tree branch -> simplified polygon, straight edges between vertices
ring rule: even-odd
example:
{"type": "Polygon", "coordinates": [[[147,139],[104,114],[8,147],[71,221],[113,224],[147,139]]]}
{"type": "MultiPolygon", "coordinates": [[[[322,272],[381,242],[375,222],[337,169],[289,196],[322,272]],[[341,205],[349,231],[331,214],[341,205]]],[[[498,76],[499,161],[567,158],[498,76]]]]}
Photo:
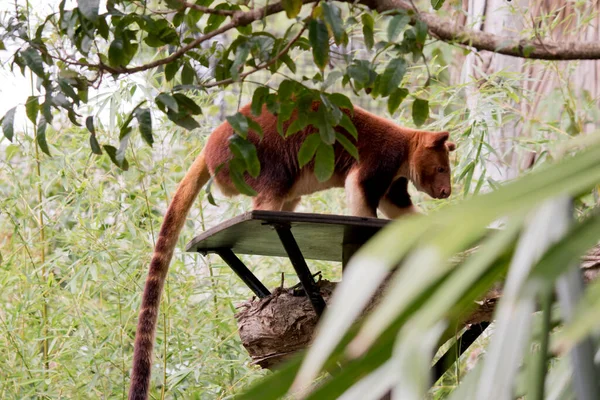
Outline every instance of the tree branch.
{"type": "MultiPolygon", "coordinates": [[[[600,59],[600,42],[561,41],[563,42],[542,41],[539,37],[532,39],[514,38],[468,29],[430,13],[420,11],[415,13],[412,3],[402,0],[361,0],[357,3],[379,12],[398,10],[410,11],[412,15],[410,23],[414,25],[419,19],[425,22],[431,35],[443,41],[470,47],[477,50],[494,52],[500,54],[524,58],[550,60],[584,60],[600,59]]],[[[169,63],[181,57],[188,51],[197,47],[202,43],[234,28],[248,25],[255,21],[280,12],[284,10],[281,2],[269,5],[259,9],[221,13],[221,10],[206,9],[187,2],[182,2],[182,6],[196,9],[208,13],[217,13],[231,17],[231,21],[217,29],[195,39],[167,57],[145,64],[134,67],[115,68],[102,63],[81,65],[101,72],[105,71],[115,74],[130,74],[147,70],[169,63]]],[[[318,0],[303,0],[303,4],[313,3],[318,0]]],[[[230,80],[224,80],[217,84],[228,84],[230,80]]],[[[354,0],[338,0],[342,2],[354,2],[354,0]]],[[[260,65],[260,69],[266,68],[270,65],[260,65]]],[[[217,86],[216,82],[206,87],[217,86]]],[[[254,70],[242,76],[257,72],[254,70]]]]}
{"type": "MultiPolygon", "coordinates": [[[[482,51],[490,51],[500,54],[524,58],[550,60],[585,60],[600,59],[600,42],[563,41],[559,42],[545,41],[539,39],[527,39],[502,36],[480,31],[471,30],[458,25],[451,21],[440,18],[433,14],[420,11],[417,16],[413,15],[410,20],[413,25],[419,19],[426,23],[431,34],[443,41],[467,46],[482,51]]],[[[360,0],[359,3],[379,12],[397,10],[414,11],[411,4],[403,0],[360,0]]]]}

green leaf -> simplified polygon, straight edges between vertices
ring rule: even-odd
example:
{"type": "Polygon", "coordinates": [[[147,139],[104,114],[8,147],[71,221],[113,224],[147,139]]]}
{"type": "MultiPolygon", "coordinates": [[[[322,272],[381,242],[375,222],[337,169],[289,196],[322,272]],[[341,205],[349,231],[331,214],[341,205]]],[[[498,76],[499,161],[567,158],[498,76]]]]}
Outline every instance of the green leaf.
{"type": "Polygon", "coordinates": [[[153,145],[152,124],[152,119],[151,114],[149,109],[145,108],[137,108],[134,112],[136,118],[138,122],[140,133],[143,139],[147,144],[151,146],[153,145]]]}
{"type": "Polygon", "coordinates": [[[249,131],[252,131],[261,137],[263,136],[262,128],[261,127],[256,121],[249,117],[247,117],[248,127],[249,125],[249,131]]]}
{"type": "Polygon", "coordinates": [[[229,172],[230,178],[234,184],[237,190],[242,194],[250,196],[254,196],[258,193],[248,184],[244,178],[245,166],[242,160],[236,159],[235,158],[229,162],[229,172]]]}
{"type": "Polygon", "coordinates": [[[197,115],[202,113],[201,108],[196,104],[194,100],[185,95],[181,93],[173,93],[173,97],[176,101],[179,107],[180,112],[185,110],[189,113],[193,115],[197,115]]]}
{"type": "Polygon", "coordinates": [[[410,17],[405,14],[399,14],[390,19],[387,30],[388,41],[392,42],[395,41],[398,36],[404,29],[410,21],[410,17]]]}
{"type": "Polygon", "coordinates": [[[383,73],[380,75],[377,87],[376,94],[380,94],[381,96],[385,97],[397,89],[401,82],[405,74],[407,69],[406,62],[403,58],[399,57],[390,61],[383,73]]]}
{"type": "Polygon", "coordinates": [[[341,16],[341,11],[335,4],[327,2],[321,3],[321,7],[323,11],[323,16],[327,24],[332,31],[335,43],[339,45],[343,42],[346,33],[343,26],[343,22],[341,16]]]}
{"type": "Polygon", "coordinates": [[[282,0],[282,5],[285,11],[288,18],[295,18],[300,12],[303,4],[302,0],[282,0]]]}
{"type": "Polygon", "coordinates": [[[413,120],[416,126],[420,126],[424,124],[427,119],[429,115],[429,105],[427,100],[416,98],[413,103],[412,110],[412,114],[413,120]]]}
{"type": "Polygon", "coordinates": [[[170,81],[173,79],[180,67],[179,60],[178,62],[177,60],[167,64],[164,69],[164,72],[166,81],[170,81]]]}
{"type": "Polygon", "coordinates": [[[335,159],[335,155],[333,146],[322,142],[318,147],[316,152],[314,172],[316,177],[319,182],[324,182],[330,179],[333,174],[334,170],[335,159]]]}
{"type": "MultiPolygon", "coordinates": [[[[95,133],[91,133],[90,136],[90,144],[92,152],[93,153],[98,155],[102,155],[102,150],[97,140],[95,133]]],[[[87,117],[90,118],[92,117],[87,117]]]]}
{"type": "Polygon", "coordinates": [[[14,117],[16,109],[16,107],[12,107],[14,108],[9,109],[2,119],[1,121],[2,123],[2,128],[4,135],[11,143],[14,135],[14,117]]]}
{"type": "Polygon", "coordinates": [[[73,88],[66,79],[58,79],[58,82],[62,92],[69,97],[77,104],[79,103],[80,99],[78,95],[73,88]]]}
{"type": "Polygon", "coordinates": [[[229,141],[229,145],[230,149],[235,156],[244,160],[246,167],[246,169],[251,176],[255,178],[260,174],[260,163],[257,154],[256,148],[254,144],[244,139],[238,135],[234,135],[229,141]]]}
{"type": "Polygon", "coordinates": [[[269,88],[265,86],[261,86],[256,89],[253,94],[251,106],[252,115],[253,114],[256,116],[260,115],[262,111],[262,107],[266,100],[266,98],[269,94],[269,88]]]}
{"type": "Polygon", "coordinates": [[[243,67],[250,53],[250,46],[246,41],[237,46],[235,54],[235,58],[230,68],[230,73],[233,80],[236,81],[239,79],[239,76],[243,69],[243,67]]]}
{"type": "Polygon", "coordinates": [[[91,116],[89,116],[86,118],[85,125],[86,127],[90,133],[94,135],[96,134],[93,119],[95,117],[91,116]]]}
{"type": "Polygon", "coordinates": [[[84,17],[93,22],[95,22],[98,20],[99,4],[99,0],[77,0],[79,10],[84,17]]]}
{"type": "Polygon", "coordinates": [[[421,20],[417,20],[417,21],[414,27],[415,32],[416,36],[416,43],[420,46],[418,47],[422,49],[427,37],[428,32],[428,28],[426,23],[421,20]]]}
{"type": "Polygon", "coordinates": [[[47,123],[44,117],[42,116],[41,116],[38,123],[36,136],[36,140],[38,145],[43,152],[49,156],[51,156],[48,145],[46,139],[46,133],[47,123]]]}
{"type": "Polygon", "coordinates": [[[176,113],[170,110],[167,113],[167,118],[179,126],[180,126],[188,130],[192,130],[200,126],[198,122],[192,117],[188,114],[184,113],[176,113]]]}
{"type": "Polygon", "coordinates": [[[434,9],[435,10],[439,10],[443,5],[445,1],[446,0],[431,0],[431,4],[434,9]]]}
{"type": "Polygon", "coordinates": [[[125,47],[123,38],[117,36],[111,43],[109,47],[108,53],[109,59],[109,64],[114,67],[121,67],[126,66],[126,60],[124,47],[125,47]]]}
{"type": "Polygon", "coordinates": [[[315,118],[315,121],[311,121],[312,124],[318,127],[321,138],[326,144],[333,144],[335,141],[335,131],[332,125],[328,119],[328,112],[325,107],[319,107],[318,112],[311,114],[311,118],[315,118]]]}
{"type": "Polygon", "coordinates": [[[240,135],[244,139],[247,137],[249,126],[247,118],[239,112],[231,116],[227,116],[226,119],[236,133],[240,135]]]}
{"type": "Polygon", "coordinates": [[[181,81],[183,85],[193,85],[196,77],[195,71],[188,61],[186,62],[183,67],[181,74],[181,81]]]}
{"type": "Polygon", "coordinates": [[[132,60],[138,49],[138,45],[136,42],[132,42],[131,37],[135,38],[135,32],[129,30],[125,30],[111,42],[108,52],[109,60],[109,64],[113,67],[119,68],[120,67],[126,67],[132,60]]]}
{"type": "Polygon", "coordinates": [[[175,113],[179,113],[179,106],[177,101],[169,94],[165,93],[161,93],[156,97],[155,101],[160,109],[164,112],[166,107],[175,113]]]}
{"type": "Polygon", "coordinates": [[[329,33],[327,27],[324,22],[320,20],[312,19],[309,24],[309,40],[311,44],[313,57],[315,63],[322,72],[329,62],[329,33]]]}
{"type": "Polygon", "coordinates": [[[20,53],[20,54],[24,61],[27,66],[37,75],[42,78],[44,78],[44,71],[43,62],[42,58],[37,50],[29,46],[28,48],[20,53]]]}
{"type": "Polygon", "coordinates": [[[348,115],[344,114],[343,115],[339,124],[342,127],[350,134],[356,139],[358,138],[358,133],[352,121],[348,115]]]}
{"type": "Polygon", "coordinates": [[[363,25],[363,29],[362,29],[364,41],[367,49],[371,50],[374,44],[374,19],[370,14],[364,13],[361,18],[363,25]]]}
{"type": "Polygon", "coordinates": [[[39,105],[37,96],[29,96],[26,101],[25,106],[26,110],[26,114],[30,121],[34,123],[35,125],[37,117],[37,116],[39,109],[39,105]]]}
{"type": "Polygon", "coordinates": [[[388,99],[388,111],[392,116],[396,111],[402,102],[409,94],[408,90],[404,88],[398,88],[393,91],[390,95],[388,99]]]}
{"type": "Polygon", "coordinates": [[[300,148],[298,153],[298,157],[299,167],[301,168],[311,161],[315,154],[319,146],[322,142],[319,134],[313,133],[306,137],[303,142],[300,148]]]}
{"type": "Polygon", "coordinates": [[[357,147],[343,134],[338,132],[336,132],[336,138],[337,140],[351,156],[357,160],[359,160],[359,155],[357,147]]]}
{"type": "Polygon", "coordinates": [[[340,108],[349,110],[352,114],[354,110],[354,109],[353,105],[350,99],[346,96],[340,93],[332,93],[327,96],[330,101],[334,104],[340,108]]]}
{"type": "Polygon", "coordinates": [[[104,145],[103,147],[106,152],[109,156],[112,162],[117,166],[125,171],[127,171],[129,167],[128,161],[124,158],[122,162],[118,162],[117,157],[117,150],[114,146],[108,145],[104,145]]]}

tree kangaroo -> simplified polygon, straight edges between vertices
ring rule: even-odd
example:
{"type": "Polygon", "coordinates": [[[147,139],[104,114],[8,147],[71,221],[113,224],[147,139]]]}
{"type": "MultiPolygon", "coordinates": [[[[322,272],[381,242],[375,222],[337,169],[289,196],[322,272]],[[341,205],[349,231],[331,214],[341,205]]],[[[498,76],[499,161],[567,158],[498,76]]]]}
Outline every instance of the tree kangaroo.
{"type": "MultiPolygon", "coordinates": [[[[253,199],[253,208],[257,210],[274,210],[293,211],[302,196],[333,187],[345,187],[349,209],[353,216],[376,217],[377,208],[388,218],[395,218],[414,210],[407,188],[408,181],[412,182],[416,188],[435,198],[447,198],[451,193],[449,153],[455,149],[454,143],[448,141],[449,132],[430,132],[402,127],[355,106],[353,114],[346,110],[358,132],[357,141],[341,127],[334,128],[356,144],[359,156],[357,161],[338,142],[334,145],[335,165],[333,176],[327,182],[319,182],[314,175],[314,160],[300,168],[297,156],[304,139],[318,130],[311,126],[286,138],[277,133],[277,118],[264,107],[260,116],[252,116],[249,104],[240,110],[242,114],[255,120],[263,130],[263,138],[250,131],[247,137],[256,147],[262,173],[255,179],[246,174],[246,181],[258,194],[253,199]]],[[[150,381],[154,338],[162,289],[177,240],[187,215],[199,192],[213,175],[215,183],[225,195],[239,194],[229,177],[227,163],[232,157],[228,141],[234,131],[227,121],[214,130],[207,143],[179,185],[165,215],[151,261],[143,295],[135,340],[134,357],[129,399],[147,400],[150,381]]],[[[284,131],[295,118],[294,114],[284,126],[284,131]]]]}

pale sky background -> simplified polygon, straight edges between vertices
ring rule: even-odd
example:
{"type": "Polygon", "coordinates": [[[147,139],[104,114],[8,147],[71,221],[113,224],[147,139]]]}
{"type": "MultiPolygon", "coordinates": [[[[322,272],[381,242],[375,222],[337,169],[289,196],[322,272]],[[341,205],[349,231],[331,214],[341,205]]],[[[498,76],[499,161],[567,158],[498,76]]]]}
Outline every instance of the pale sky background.
{"type": "MultiPolygon", "coordinates": [[[[17,106],[17,113],[15,116],[15,130],[23,130],[23,125],[26,121],[24,109],[24,105],[27,97],[31,95],[31,88],[28,71],[26,71],[26,77],[22,75],[19,68],[15,67],[14,71],[10,72],[10,66],[9,61],[14,51],[18,48],[18,44],[12,43],[5,43],[7,50],[0,52],[0,62],[2,66],[0,69],[0,118],[12,107],[17,106]]],[[[57,10],[60,0],[30,0],[29,3],[32,8],[39,11],[39,15],[46,15],[53,10],[57,10]]],[[[20,5],[26,5],[26,0],[0,0],[0,18],[4,24],[8,20],[9,16],[14,14],[15,2],[20,5]]],[[[74,7],[76,4],[76,0],[68,0],[66,3],[66,8],[74,7]]],[[[100,8],[105,11],[106,0],[100,0],[100,8]]],[[[7,140],[1,134],[0,136],[0,142],[7,140]]],[[[36,11],[33,14],[35,18],[36,11]]]]}

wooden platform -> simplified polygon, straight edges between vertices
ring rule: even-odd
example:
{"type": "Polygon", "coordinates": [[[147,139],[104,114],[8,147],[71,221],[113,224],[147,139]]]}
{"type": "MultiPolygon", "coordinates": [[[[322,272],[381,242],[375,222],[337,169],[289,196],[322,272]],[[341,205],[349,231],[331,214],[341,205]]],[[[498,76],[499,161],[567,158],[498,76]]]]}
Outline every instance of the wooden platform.
{"type": "MultiPolygon", "coordinates": [[[[324,300],[310,270],[307,265],[305,259],[314,259],[347,262],[351,255],[390,221],[376,218],[363,218],[339,215],[262,211],[252,211],[228,220],[195,237],[186,247],[187,252],[217,253],[260,299],[269,296],[270,292],[236,255],[241,254],[285,257],[289,258],[304,290],[317,316],[321,315],[325,308],[324,300]]],[[[439,379],[447,369],[474,341],[487,328],[487,323],[471,326],[453,346],[438,361],[433,368],[435,380],[439,379]]]]}
{"type": "Polygon", "coordinates": [[[285,212],[261,211],[251,211],[224,222],[195,237],[186,247],[186,251],[206,253],[217,253],[222,249],[230,249],[237,254],[263,255],[268,256],[289,257],[274,226],[288,225],[304,258],[331,261],[343,261],[344,245],[354,245],[360,247],[390,221],[388,220],[337,215],[285,212]]]}

